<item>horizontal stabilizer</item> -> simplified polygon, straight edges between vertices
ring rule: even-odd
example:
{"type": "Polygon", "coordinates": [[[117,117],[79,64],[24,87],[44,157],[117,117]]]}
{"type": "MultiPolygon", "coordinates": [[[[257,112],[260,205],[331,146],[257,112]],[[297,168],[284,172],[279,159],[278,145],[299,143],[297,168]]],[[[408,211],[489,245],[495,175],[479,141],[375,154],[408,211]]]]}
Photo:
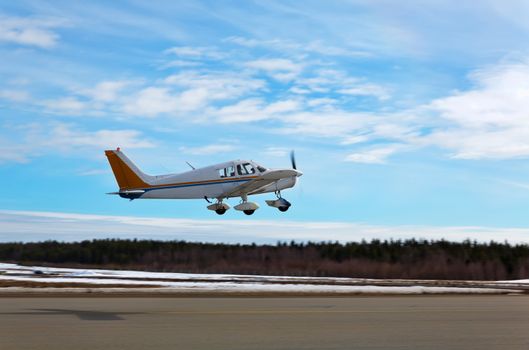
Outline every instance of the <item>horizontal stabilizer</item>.
{"type": "Polygon", "coordinates": [[[111,192],[106,194],[113,195],[118,195],[125,194],[130,195],[137,194],[141,194],[145,193],[145,190],[122,190],[124,191],[115,192],[111,192]]]}
{"type": "Polygon", "coordinates": [[[118,195],[123,198],[131,199],[136,199],[142,196],[146,191],[144,190],[124,190],[117,192],[111,192],[106,194],[113,195],[118,195]]]}

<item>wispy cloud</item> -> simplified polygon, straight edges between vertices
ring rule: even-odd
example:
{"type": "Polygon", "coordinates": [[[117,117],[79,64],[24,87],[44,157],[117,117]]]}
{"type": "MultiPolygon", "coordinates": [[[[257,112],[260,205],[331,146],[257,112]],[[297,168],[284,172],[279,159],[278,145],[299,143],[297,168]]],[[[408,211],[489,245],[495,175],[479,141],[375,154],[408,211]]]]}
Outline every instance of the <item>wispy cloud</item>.
{"type": "Polygon", "coordinates": [[[100,149],[104,149],[111,145],[115,145],[130,148],[150,148],[154,146],[152,142],[141,138],[141,132],[134,130],[110,130],[104,129],[92,131],[77,130],[65,124],[57,124],[49,133],[49,137],[47,141],[42,140],[42,144],[53,148],[56,147],[61,149],[76,148],[82,148],[86,147],[100,149]]]}
{"type": "Polygon", "coordinates": [[[218,154],[230,152],[235,150],[238,148],[234,145],[230,144],[212,144],[203,146],[195,147],[179,147],[179,151],[186,154],[197,155],[205,155],[218,154]]]}
{"type": "Polygon", "coordinates": [[[4,42],[27,46],[33,46],[48,49],[53,47],[58,43],[59,36],[54,30],[55,28],[63,26],[66,22],[54,19],[49,19],[25,17],[13,17],[2,15],[4,16],[0,16],[0,42],[4,42]]]}
{"type": "Polygon", "coordinates": [[[15,128],[10,128],[12,135],[16,140],[4,138],[0,140],[0,162],[6,163],[9,162],[21,163],[26,162],[33,158],[49,152],[64,154],[72,154],[77,152],[77,156],[80,156],[79,152],[87,152],[92,155],[96,152],[100,152],[105,149],[116,146],[133,149],[138,148],[149,148],[154,147],[154,143],[146,138],[138,130],[123,129],[119,130],[100,129],[92,131],[86,130],[64,123],[54,123],[46,126],[35,124],[26,125],[15,128]]]}
{"type": "MultiPolygon", "coordinates": [[[[399,143],[411,151],[434,146],[456,159],[509,159],[529,156],[529,144],[526,137],[529,127],[524,113],[528,108],[529,61],[505,62],[475,70],[470,76],[470,87],[454,93],[402,107],[398,102],[399,87],[384,79],[376,79],[351,65],[352,60],[364,60],[376,51],[365,53],[369,45],[335,45],[319,37],[309,40],[279,38],[272,36],[247,36],[241,32],[240,36],[225,37],[214,44],[201,42],[195,46],[182,39],[151,55],[153,62],[169,60],[163,67],[173,69],[145,71],[135,77],[122,78],[111,75],[102,80],[67,85],[66,91],[50,89],[40,94],[28,88],[9,86],[0,90],[0,97],[4,102],[43,110],[59,118],[67,116],[88,117],[98,116],[120,122],[129,118],[145,125],[153,118],[163,118],[166,128],[187,127],[191,125],[224,126],[252,123],[262,131],[295,137],[317,137],[327,144],[338,147],[348,147],[346,161],[383,164],[402,149],[389,149],[383,145],[399,143]]],[[[23,44],[49,48],[57,44],[58,37],[54,30],[65,24],[57,20],[5,16],[0,23],[0,40],[23,43],[27,33],[41,33],[23,44]]],[[[386,23],[380,33],[361,18],[354,18],[363,25],[363,34],[371,33],[380,40],[381,32],[390,32],[393,38],[401,36],[410,40],[410,48],[420,41],[420,35],[401,23],[394,26],[386,23]]],[[[304,11],[294,6],[262,5],[269,11],[307,18],[305,23],[320,23],[334,10],[321,8],[323,19],[315,15],[316,4],[304,11]]],[[[142,14],[127,12],[117,18],[124,27],[134,26],[134,18],[139,20],[137,28],[143,28],[154,20],[142,14]]],[[[90,16],[97,12],[97,6],[85,5],[90,16]]],[[[104,16],[117,15],[116,7],[111,7],[104,16]]],[[[166,20],[158,22],[158,29],[167,25],[166,20]]],[[[335,28],[335,23],[326,23],[325,28],[335,28]]],[[[337,21],[347,21],[340,16],[337,21]]],[[[370,9],[379,10],[378,5],[370,9]]]]}
{"type": "Polygon", "coordinates": [[[263,40],[252,38],[253,39],[242,37],[233,36],[224,39],[223,41],[249,48],[264,48],[282,53],[288,52],[290,55],[294,54],[311,53],[328,56],[338,56],[358,58],[359,57],[369,57],[373,55],[366,51],[350,49],[345,47],[339,47],[326,44],[319,40],[314,40],[307,43],[303,44],[289,40],[281,39],[275,39],[263,40]]]}
{"type": "Polygon", "coordinates": [[[529,157],[529,119],[526,114],[529,109],[529,61],[525,60],[521,62],[512,63],[506,62],[474,71],[470,76],[473,86],[470,90],[457,92],[453,95],[435,100],[429,106],[434,113],[438,113],[445,125],[440,125],[438,129],[426,138],[428,142],[452,151],[454,158],[467,159],[504,159],[520,157],[529,157]]]}
{"type": "Polygon", "coordinates": [[[346,156],[345,160],[349,162],[361,163],[370,164],[384,164],[389,156],[397,152],[401,147],[398,145],[392,145],[392,146],[376,148],[365,150],[361,152],[352,153],[346,156]]]}
{"type": "Polygon", "coordinates": [[[226,55],[214,47],[206,47],[184,46],[176,46],[165,50],[165,53],[174,55],[180,57],[184,58],[199,59],[209,58],[214,59],[220,59],[225,57],[226,55]]]}
{"type": "Polygon", "coordinates": [[[214,242],[275,243],[279,241],[325,241],[330,240],[344,242],[377,239],[405,239],[409,238],[436,239],[444,239],[454,241],[469,239],[480,241],[508,241],[512,243],[529,243],[529,228],[507,228],[468,226],[456,227],[444,226],[411,226],[407,225],[395,226],[371,225],[359,223],[341,222],[309,221],[301,222],[280,220],[208,220],[99,215],[68,213],[0,210],[0,241],[41,241],[45,240],[74,241],[101,238],[135,238],[172,240],[176,239],[192,241],[214,242]]]}
{"type": "Polygon", "coordinates": [[[257,69],[265,72],[275,79],[282,82],[287,82],[292,80],[296,78],[301,72],[304,66],[289,59],[277,58],[270,58],[268,59],[260,59],[252,61],[246,62],[246,67],[257,69]]]}
{"type": "Polygon", "coordinates": [[[287,156],[291,150],[287,148],[283,147],[267,147],[264,151],[263,153],[268,156],[276,157],[280,157],[283,158],[287,156]]]}
{"type": "Polygon", "coordinates": [[[14,102],[20,103],[21,102],[25,102],[29,100],[30,96],[28,92],[23,90],[17,89],[2,89],[4,90],[0,90],[0,99],[8,100],[14,102]]]}

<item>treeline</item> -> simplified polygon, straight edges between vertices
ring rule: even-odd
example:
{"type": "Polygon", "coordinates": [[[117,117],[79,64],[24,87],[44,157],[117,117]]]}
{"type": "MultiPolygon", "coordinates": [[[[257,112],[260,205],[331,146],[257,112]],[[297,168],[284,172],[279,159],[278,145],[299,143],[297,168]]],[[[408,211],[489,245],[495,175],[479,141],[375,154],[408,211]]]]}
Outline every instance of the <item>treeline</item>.
{"type": "Polygon", "coordinates": [[[171,272],[320,276],[375,278],[495,280],[529,278],[529,245],[511,245],[507,243],[479,243],[471,241],[460,242],[413,240],[354,242],[343,244],[331,242],[286,243],[280,242],[275,245],[194,243],[181,241],[126,240],[109,239],[77,242],[0,243],[0,261],[30,264],[46,264],[56,266],[132,269],[171,272]]]}

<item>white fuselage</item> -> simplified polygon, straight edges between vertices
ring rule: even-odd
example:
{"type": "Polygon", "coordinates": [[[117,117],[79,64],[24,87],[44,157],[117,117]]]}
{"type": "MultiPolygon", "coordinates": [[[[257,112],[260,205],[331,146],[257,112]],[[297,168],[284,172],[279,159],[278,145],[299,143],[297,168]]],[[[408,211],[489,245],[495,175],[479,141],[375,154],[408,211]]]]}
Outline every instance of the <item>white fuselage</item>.
{"type": "MultiPolygon", "coordinates": [[[[193,170],[179,174],[166,175],[153,177],[149,187],[140,189],[146,191],[138,198],[147,199],[185,199],[220,198],[225,194],[244,183],[252,180],[263,174],[266,174],[267,170],[252,162],[246,161],[233,161],[193,170]],[[245,164],[250,164],[254,172],[249,172],[243,173],[245,169],[240,167],[245,164]],[[225,173],[225,169],[233,169],[233,173],[225,173]]],[[[258,190],[248,193],[248,195],[261,193],[274,192],[293,187],[296,183],[296,176],[285,177],[258,190]]]]}

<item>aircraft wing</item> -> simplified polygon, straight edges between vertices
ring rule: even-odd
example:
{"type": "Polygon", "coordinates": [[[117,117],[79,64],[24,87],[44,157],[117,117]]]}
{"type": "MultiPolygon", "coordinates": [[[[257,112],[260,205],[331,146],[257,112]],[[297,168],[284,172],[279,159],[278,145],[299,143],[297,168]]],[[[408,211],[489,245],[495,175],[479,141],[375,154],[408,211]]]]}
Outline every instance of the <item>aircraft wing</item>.
{"type": "Polygon", "coordinates": [[[284,178],[288,178],[293,176],[297,176],[299,174],[294,170],[269,170],[256,178],[249,181],[234,188],[224,194],[224,197],[237,197],[243,194],[250,194],[257,191],[262,188],[284,178]]]}

